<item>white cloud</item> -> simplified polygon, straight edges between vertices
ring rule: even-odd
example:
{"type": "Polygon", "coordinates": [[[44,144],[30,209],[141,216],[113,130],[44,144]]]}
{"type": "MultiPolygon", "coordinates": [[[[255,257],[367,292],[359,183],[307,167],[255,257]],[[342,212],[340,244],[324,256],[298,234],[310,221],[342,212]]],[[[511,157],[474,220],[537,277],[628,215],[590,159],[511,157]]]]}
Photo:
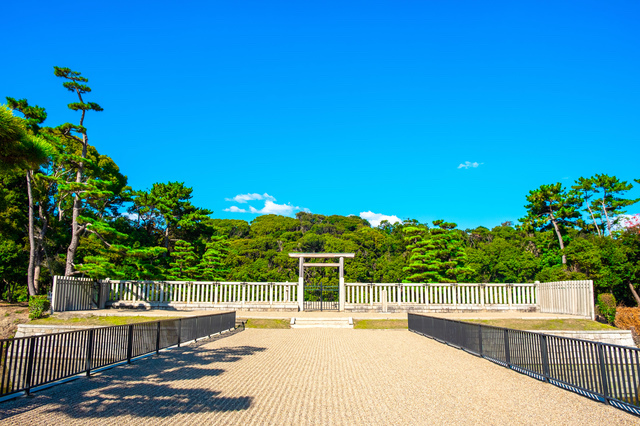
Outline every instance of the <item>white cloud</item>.
{"type": "Polygon", "coordinates": [[[464,168],[465,169],[472,168],[476,168],[485,163],[472,162],[466,161],[465,163],[461,163],[458,167],[458,169],[464,168]]]}
{"type": "Polygon", "coordinates": [[[232,198],[225,198],[226,201],[234,201],[240,203],[246,203],[252,200],[265,200],[276,201],[275,197],[272,196],[267,193],[262,194],[256,193],[250,193],[246,194],[239,194],[232,198]]]}
{"type": "Polygon", "coordinates": [[[236,206],[232,206],[229,208],[224,209],[224,211],[231,212],[241,213],[245,213],[248,211],[240,208],[236,206]]]}
{"type": "Polygon", "coordinates": [[[250,208],[251,213],[258,214],[272,214],[283,215],[287,216],[292,214],[295,210],[300,210],[300,207],[294,206],[290,204],[277,204],[270,200],[266,200],[263,209],[257,209],[252,206],[250,208]]]}
{"type": "Polygon", "coordinates": [[[393,223],[401,222],[401,219],[394,215],[386,215],[379,213],[374,213],[371,211],[366,212],[361,212],[360,217],[367,220],[373,227],[377,227],[383,220],[387,220],[388,222],[393,223]]]}
{"type": "Polygon", "coordinates": [[[130,213],[126,212],[128,213],[124,213],[121,215],[127,218],[132,221],[136,221],[139,220],[139,217],[138,213],[130,213]]]}

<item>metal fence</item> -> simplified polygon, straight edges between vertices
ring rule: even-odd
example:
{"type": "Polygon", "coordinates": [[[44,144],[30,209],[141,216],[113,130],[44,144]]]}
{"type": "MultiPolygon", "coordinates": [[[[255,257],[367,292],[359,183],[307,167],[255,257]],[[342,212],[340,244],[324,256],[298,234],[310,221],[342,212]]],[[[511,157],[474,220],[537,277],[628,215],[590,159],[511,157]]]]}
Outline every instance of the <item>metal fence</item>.
{"type": "Polygon", "coordinates": [[[472,353],[519,372],[640,416],[640,349],[583,340],[450,320],[415,314],[408,314],[408,322],[409,330],[472,353]]]}
{"type": "Polygon", "coordinates": [[[210,315],[87,329],[76,331],[0,340],[0,397],[24,391],[28,394],[32,388],[84,373],[89,376],[91,371],[108,365],[126,361],[130,363],[133,358],[166,348],[235,328],[236,312],[225,312],[210,315]]]}

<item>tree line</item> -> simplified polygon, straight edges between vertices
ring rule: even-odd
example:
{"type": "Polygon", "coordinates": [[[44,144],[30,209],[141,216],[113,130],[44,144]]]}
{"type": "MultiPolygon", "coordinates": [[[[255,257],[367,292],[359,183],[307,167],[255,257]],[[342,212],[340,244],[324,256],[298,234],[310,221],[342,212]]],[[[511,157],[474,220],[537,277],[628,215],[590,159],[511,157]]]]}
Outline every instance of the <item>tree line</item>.
{"type": "Polygon", "coordinates": [[[640,304],[640,222],[637,217],[625,217],[626,209],[638,201],[627,196],[634,185],[605,174],[579,179],[568,188],[559,183],[541,186],[523,197],[527,214],[516,223],[507,222],[495,228],[458,229],[457,225],[440,219],[428,224],[412,220],[396,223],[382,222],[377,228],[358,216],[323,215],[301,212],[294,217],[263,215],[251,221],[214,218],[210,210],[192,205],[193,189],[181,182],[159,182],[144,190],[131,188],[115,161],[90,144],[87,117],[103,110],[99,104],[87,100],[91,93],[87,78],[67,68],[54,67],[54,72],[74,100],[67,106],[78,114],[77,122],[45,127],[46,110],[25,100],[8,97],[6,106],[0,106],[0,293],[3,299],[22,300],[46,292],[54,275],[87,276],[91,278],[230,281],[297,281],[297,260],[288,257],[288,252],[355,252],[355,258],[347,260],[345,275],[347,282],[521,282],[593,279],[598,292],[609,292],[628,305],[640,304]],[[631,223],[621,227],[622,218],[631,223]]]}

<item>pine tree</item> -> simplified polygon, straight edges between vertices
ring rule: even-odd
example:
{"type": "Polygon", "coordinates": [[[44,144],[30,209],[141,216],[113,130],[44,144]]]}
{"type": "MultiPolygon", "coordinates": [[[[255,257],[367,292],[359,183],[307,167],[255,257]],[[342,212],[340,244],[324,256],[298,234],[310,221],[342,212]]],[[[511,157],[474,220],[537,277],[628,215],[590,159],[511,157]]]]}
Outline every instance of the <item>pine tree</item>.
{"type": "Polygon", "coordinates": [[[91,88],[86,85],[88,79],[81,76],[81,72],[73,71],[68,68],[54,67],[55,76],[68,80],[63,83],[63,87],[77,95],[79,101],[68,104],[69,110],[80,111],[81,115],[78,126],[68,123],[58,127],[64,134],[77,140],[81,146],[80,156],[76,154],[72,160],[75,164],[75,178],[73,182],[68,182],[59,188],[63,191],[73,194],[73,205],[71,229],[71,240],[67,250],[65,273],[66,276],[72,275],[74,271],[75,254],[78,248],[80,237],[88,227],[88,223],[82,223],[81,214],[85,204],[84,200],[94,195],[101,197],[107,197],[115,195],[97,187],[87,180],[85,174],[85,168],[87,164],[87,155],[89,147],[87,132],[84,122],[87,111],[100,111],[104,110],[97,103],[84,101],[83,95],[91,92],[91,88]]]}
{"type": "Polygon", "coordinates": [[[433,222],[434,228],[428,230],[418,227],[411,227],[405,228],[406,238],[410,244],[407,249],[411,250],[410,264],[403,269],[410,274],[405,281],[410,282],[439,283],[454,283],[463,280],[474,271],[466,266],[466,257],[463,237],[461,231],[457,230],[455,223],[447,223],[440,219],[433,222]]]}
{"type": "Polygon", "coordinates": [[[228,242],[223,236],[213,236],[210,242],[206,244],[206,250],[198,266],[199,266],[200,276],[207,281],[223,281],[225,278],[228,270],[223,267],[223,262],[228,253],[228,242]]]}
{"type": "Polygon", "coordinates": [[[174,260],[170,264],[170,269],[167,271],[169,275],[169,279],[176,280],[192,280],[198,277],[198,259],[193,246],[189,242],[182,240],[177,240],[174,249],[170,256],[174,260]]]}

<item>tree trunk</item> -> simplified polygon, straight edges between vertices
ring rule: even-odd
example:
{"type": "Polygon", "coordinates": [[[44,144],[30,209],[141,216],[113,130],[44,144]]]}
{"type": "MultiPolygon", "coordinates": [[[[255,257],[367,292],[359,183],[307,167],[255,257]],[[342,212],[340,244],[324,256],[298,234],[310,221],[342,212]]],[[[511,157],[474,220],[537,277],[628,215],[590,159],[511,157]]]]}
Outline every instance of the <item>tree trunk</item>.
{"type": "Polygon", "coordinates": [[[635,288],[631,282],[628,282],[628,285],[631,292],[635,300],[637,305],[640,306],[640,297],[637,292],[635,288]]]}
{"type": "Polygon", "coordinates": [[[29,261],[27,275],[27,280],[29,295],[36,295],[36,288],[34,284],[35,253],[34,220],[33,201],[31,179],[32,170],[28,170],[26,173],[28,200],[28,225],[29,247],[29,261]]]}
{"type": "Polygon", "coordinates": [[[549,214],[551,221],[553,225],[558,239],[562,254],[562,262],[564,266],[566,266],[567,260],[566,261],[566,256],[564,252],[565,248],[561,233],[560,232],[559,228],[553,214],[549,214]]]}
{"type": "Polygon", "coordinates": [[[166,249],[166,251],[164,254],[164,255],[166,258],[169,254],[169,226],[167,225],[164,235],[164,245],[166,249]]]}
{"type": "Polygon", "coordinates": [[[597,230],[599,236],[602,236],[602,233],[599,227],[592,211],[589,205],[587,203],[587,207],[592,219],[595,226],[597,230]]]}
{"type": "MultiPolygon", "coordinates": [[[[79,243],[79,239],[81,231],[78,220],[82,206],[82,202],[78,193],[73,193],[74,197],[72,217],[72,231],[71,240],[67,252],[65,272],[65,276],[71,276],[75,270],[74,265],[74,259],[79,243]]],[[[79,162],[75,182],[79,184],[82,183],[84,166],[84,162],[79,162]]],[[[83,144],[82,159],[86,158],[88,140],[87,135],[83,132],[83,144]]]]}
{"type": "MultiPolygon", "coordinates": [[[[41,226],[38,238],[36,241],[35,261],[34,274],[34,286],[37,293],[39,290],[39,280],[41,273],[41,267],[45,253],[44,245],[44,241],[46,233],[48,229],[48,220],[44,212],[43,208],[42,203],[39,203],[38,210],[41,226]]],[[[53,273],[53,272],[50,268],[50,272],[53,273]]]]}

